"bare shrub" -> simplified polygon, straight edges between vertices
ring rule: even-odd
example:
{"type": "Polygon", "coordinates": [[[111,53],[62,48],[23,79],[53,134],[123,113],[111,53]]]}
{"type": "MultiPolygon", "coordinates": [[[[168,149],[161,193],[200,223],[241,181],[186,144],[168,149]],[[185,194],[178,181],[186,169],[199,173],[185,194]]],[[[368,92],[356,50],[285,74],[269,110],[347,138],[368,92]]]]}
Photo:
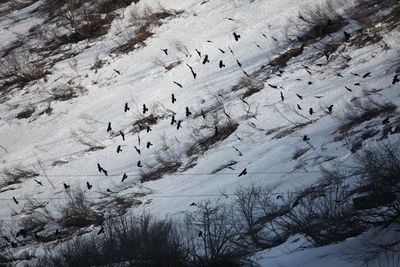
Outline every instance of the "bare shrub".
{"type": "Polygon", "coordinates": [[[285,228],[281,226],[281,221],[280,217],[284,215],[287,211],[287,206],[282,204],[278,205],[276,200],[276,196],[273,192],[277,186],[263,186],[252,184],[246,187],[238,189],[235,194],[235,198],[234,208],[232,212],[234,219],[235,229],[238,235],[238,246],[253,248],[254,250],[267,249],[277,246],[285,242],[288,238],[290,233],[285,228]]]}
{"type": "Polygon", "coordinates": [[[230,208],[222,203],[216,203],[212,204],[211,201],[206,201],[197,204],[197,208],[195,212],[189,213],[185,216],[184,243],[188,250],[188,258],[191,265],[198,266],[242,266],[249,262],[249,257],[252,251],[248,248],[242,247],[237,245],[237,241],[238,235],[234,225],[231,220],[230,208]]]}
{"type": "Polygon", "coordinates": [[[74,85],[68,84],[62,87],[58,87],[54,88],[46,92],[52,96],[54,101],[67,101],[78,96],[87,92],[87,89],[79,85],[74,85]]]}
{"type": "Polygon", "coordinates": [[[342,119],[342,124],[339,129],[341,133],[346,132],[355,127],[367,121],[371,120],[376,117],[392,114],[397,108],[397,106],[389,102],[381,104],[371,100],[367,101],[363,101],[356,99],[353,103],[353,105],[349,104],[347,105],[345,114],[342,119]]]}
{"type": "Polygon", "coordinates": [[[27,107],[26,109],[17,114],[16,118],[19,119],[26,119],[31,117],[32,115],[36,110],[36,108],[34,107],[27,107]]]}
{"type": "Polygon", "coordinates": [[[349,187],[344,181],[346,175],[336,172],[331,172],[325,171],[323,180],[320,185],[308,188],[299,193],[289,196],[290,211],[282,217],[289,232],[299,233],[304,235],[313,246],[322,246],[343,240],[349,237],[355,236],[363,232],[366,227],[357,218],[357,213],[353,210],[350,195],[351,195],[349,187]]]}
{"type": "Polygon", "coordinates": [[[4,181],[3,185],[5,185],[5,186],[22,182],[22,180],[38,176],[39,174],[35,171],[22,166],[13,166],[15,167],[5,168],[0,171],[0,175],[4,181]]]}
{"type": "Polygon", "coordinates": [[[78,237],[61,245],[56,253],[52,252],[38,259],[35,266],[87,266],[114,265],[123,262],[124,266],[159,266],[163,267],[180,266],[188,266],[186,263],[186,251],[181,245],[177,229],[175,223],[169,220],[157,220],[149,215],[143,215],[138,217],[124,216],[118,218],[107,220],[104,225],[105,232],[102,235],[92,234],[88,237],[78,237]]]}
{"type": "Polygon", "coordinates": [[[93,224],[98,226],[103,220],[103,216],[100,214],[92,210],[83,190],[80,189],[76,191],[67,191],[67,201],[57,208],[60,214],[60,218],[58,220],[59,224],[65,227],[85,227],[93,224]]]}
{"type": "Polygon", "coordinates": [[[346,23],[345,19],[337,13],[332,0],[328,0],[319,5],[310,5],[304,6],[302,11],[300,11],[299,18],[301,19],[301,23],[298,26],[306,29],[306,32],[298,39],[305,45],[309,45],[324,37],[329,34],[339,31],[346,23]]]}
{"type": "Polygon", "coordinates": [[[294,160],[296,160],[305,154],[305,153],[311,149],[311,147],[307,147],[309,148],[299,148],[293,153],[292,158],[294,160]]]}
{"type": "Polygon", "coordinates": [[[271,60],[268,64],[273,67],[279,68],[283,68],[287,66],[287,62],[291,59],[300,55],[303,53],[304,47],[302,46],[297,46],[299,47],[294,47],[290,48],[286,51],[282,53],[276,57],[271,60]]]}
{"type": "Polygon", "coordinates": [[[0,80],[9,80],[8,84],[16,85],[20,87],[23,87],[30,82],[38,80],[45,77],[49,73],[44,66],[39,66],[38,63],[33,61],[31,57],[26,54],[16,55],[12,54],[0,60],[0,80]]]}
{"type": "Polygon", "coordinates": [[[234,90],[237,88],[245,88],[247,89],[243,95],[243,98],[245,98],[249,97],[254,94],[258,92],[264,88],[264,83],[261,82],[254,78],[244,77],[238,83],[233,90],[234,90]]]}
{"type": "Polygon", "coordinates": [[[96,151],[100,150],[105,149],[105,146],[93,139],[88,137],[84,134],[80,134],[74,131],[72,133],[71,131],[72,138],[81,144],[87,147],[87,151],[90,152],[96,151]]]}

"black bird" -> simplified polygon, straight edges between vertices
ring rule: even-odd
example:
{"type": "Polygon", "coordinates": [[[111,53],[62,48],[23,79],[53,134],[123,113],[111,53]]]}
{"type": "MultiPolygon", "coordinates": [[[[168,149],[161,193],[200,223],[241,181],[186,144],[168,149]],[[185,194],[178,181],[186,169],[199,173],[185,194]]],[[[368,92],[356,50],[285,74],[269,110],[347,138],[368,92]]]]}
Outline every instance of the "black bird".
{"type": "Polygon", "coordinates": [[[304,97],[298,94],[296,94],[298,98],[302,100],[303,98],[304,97]]]}
{"type": "Polygon", "coordinates": [[[221,53],[225,54],[225,51],[219,48],[218,49],[221,53]]]}
{"type": "Polygon", "coordinates": [[[219,64],[219,68],[224,68],[225,66],[222,60],[220,60],[219,64]]]}
{"type": "Polygon", "coordinates": [[[196,49],[195,50],[199,56],[200,58],[201,56],[201,52],[196,49]]]}
{"type": "Polygon", "coordinates": [[[63,183],[63,185],[66,190],[70,188],[70,186],[65,183],[63,183]]]}
{"type": "Polygon", "coordinates": [[[397,84],[395,83],[400,82],[400,79],[399,79],[397,74],[396,73],[392,81],[392,85],[397,84]]]}
{"type": "Polygon", "coordinates": [[[207,42],[212,43],[214,43],[210,40],[207,40],[207,42]]]}
{"type": "Polygon", "coordinates": [[[349,39],[350,39],[351,35],[345,31],[344,30],[344,35],[347,42],[349,39]]]}
{"type": "Polygon", "coordinates": [[[181,88],[183,88],[183,86],[179,83],[175,81],[172,82],[174,83],[181,88]]]}
{"type": "Polygon", "coordinates": [[[58,236],[59,232],[59,228],[58,230],[57,228],[54,234],[56,236],[58,236]]]}
{"type": "Polygon", "coordinates": [[[142,167],[141,162],[140,159],[137,163],[137,167],[142,168],[143,166],[142,167]]]}
{"type": "Polygon", "coordinates": [[[282,199],[283,201],[283,199],[282,195],[277,195],[276,199],[282,199]]]}
{"type": "Polygon", "coordinates": [[[140,155],[141,153],[140,149],[138,149],[135,145],[134,147],[135,149],[138,154],[140,155]]]}
{"type": "Polygon", "coordinates": [[[144,103],[143,105],[143,114],[145,114],[148,110],[148,109],[144,103]]]}
{"type": "Polygon", "coordinates": [[[171,121],[171,125],[172,125],[177,122],[174,115],[172,115],[171,121]]]}
{"type": "Polygon", "coordinates": [[[269,86],[275,89],[279,87],[275,85],[272,85],[268,83],[268,87],[269,86]]]}
{"type": "Polygon", "coordinates": [[[233,21],[235,20],[229,17],[228,17],[225,19],[232,21],[233,21]]]}
{"type": "Polygon", "coordinates": [[[124,112],[126,112],[130,110],[129,105],[128,107],[128,103],[125,103],[124,112]]]}
{"type": "Polygon", "coordinates": [[[103,170],[103,174],[104,172],[105,176],[108,176],[108,170],[107,172],[104,168],[103,170]]]}
{"type": "Polygon", "coordinates": [[[299,104],[297,104],[297,108],[300,110],[302,110],[302,109],[299,104]]]}
{"type": "Polygon", "coordinates": [[[389,122],[390,117],[385,118],[382,122],[382,124],[388,124],[389,122]]]}
{"type": "Polygon", "coordinates": [[[314,112],[312,108],[309,109],[309,114],[312,115],[313,115],[314,112]]]}
{"type": "Polygon", "coordinates": [[[208,55],[206,54],[203,60],[202,64],[210,63],[209,62],[208,55]]]}
{"type": "Polygon", "coordinates": [[[21,229],[16,233],[16,237],[22,236],[24,238],[28,237],[27,236],[27,231],[25,229],[21,229]]]}
{"type": "Polygon", "coordinates": [[[362,78],[366,78],[370,76],[371,72],[368,72],[362,76],[362,78]]]}
{"type": "Polygon", "coordinates": [[[234,32],[233,33],[233,34],[235,41],[237,41],[242,37],[234,32]]]}
{"type": "Polygon", "coordinates": [[[111,193],[111,191],[108,187],[106,191],[109,193],[111,193]]]}
{"type": "Polygon", "coordinates": [[[242,69],[242,71],[247,77],[251,77],[250,76],[246,71],[242,69]]]}
{"type": "Polygon", "coordinates": [[[281,100],[284,101],[284,99],[285,99],[283,94],[282,91],[280,92],[281,100]]]}
{"type": "Polygon", "coordinates": [[[192,115],[192,114],[189,109],[190,108],[186,107],[186,117],[188,117],[192,115]]]}
{"type": "Polygon", "coordinates": [[[176,99],[173,93],[172,92],[171,99],[172,103],[174,104],[176,101],[176,99]]]}
{"type": "Polygon", "coordinates": [[[270,37],[276,42],[278,42],[278,39],[276,37],[272,36],[270,37]]]}
{"type": "Polygon", "coordinates": [[[260,32],[260,33],[264,38],[268,40],[268,38],[264,33],[260,32]]]}
{"type": "Polygon", "coordinates": [[[241,69],[242,65],[236,58],[236,61],[239,67],[240,67],[241,69]]]}
{"type": "Polygon", "coordinates": [[[192,67],[188,64],[186,64],[189,68],[190,69],[194,79],[196,79],[197,75],[194,71],[192,67]]]}
{"type": "Polygon", "coordinates": [[[232,55],[234,55],[234,54],[233,50],[229,47],[228,47],[232,55]]]}
{"type": "Polygon", "coordinates": [[[126,173],[124,173],[122,178],[121,182],[124,182],[124,179],[125,181],[128,177],[126,173]]]}
{"type": "Polygon", "coordinates": [[[203,236],[203,232],[201,231],[198,232],[198,237],[202,237],[203,236]]]}
{"type": "Polygon", "coordinates": [[[147,126],[146,131],[147,133],[151,131],[153,130],[149,127],[151,126],[147,126]]]}
{"type": "Polygon", "coordinates": [[[242,172],[237,176],[239,177],[247,174],[247,168],[243,169],[242,172]]]}
{"type": "Polygon", "coordinates": [[[168,55],[168,49],[160,49],[167,55],[168,55]]]}
{"type": "Polygon", "coordinates": [[[113,69],[117,74],[121,75],[120,71],[119,71],[115,69],[113,69]]]}
{"type": "Polygon", "coordinates": [[[138,145],[140,146],[141,141],[140,136],[138,133],[138,145]]]}
{"type": "Polygon", "coordinates": [[[153,144],[152,143],[148,141],[146,146],[148,150],[152,145],[153,147],[153,144]]]}
{"type": "Polygon", "coordinates": [[[98,232],[97,235],[99,235],[105,232],[103,225],[98,232]]]}
{"type": "Polygon", "coordinates": [[[178,131],[181,127],[182,120],[179,120],[177,123],[177,129],[178,131]]]}
{"type": "Polygon", "coordinates": [[[88,181],[86,184],[88,189],[91,190],[92,186],[88,181]]]}
{"type": "Polygon", "coordinates": [[[351,89],[346,86],[345,85],[346,90],[350,91],[351,93],[352,91],[352,89],[351,89]]]}
{"type": "Polygon", "coordinates": [[[19,203],[15,197],[13,197],[14,202],[18,205],[19,203]]]}
{"type": "Polygon", "coordinates": [[[41,186],[43,186],[42,182],[38,181],[35,179],[34,180],[35,182],[41,186]]]}
{"type": "Polygon", "coordinates": [[[108,132],[112,131],[111,122],[108,123],[107,132],[108,132]]]}
{"type": "Polygon", "coordinates": [[[125,141],[125,134],[121,131],[120,130],[120,134],[121,136],[123,141],[125,141]]]}
{"type": "Polygon", "coordinates": [[[303,141],[305,141],[306,142],[310,140],[310,138],[306,135],[303,136],[303,141]]]}
{"type": "Polygon", "coordinates": [[[261,51],[262,49],[258,43],[256,42],[255,43],[256,45],[261,51]]]}
{"type": "Polygon", "coordinates": [[[356,83],[353,85],[357,86],[361,86],[361,84],[360,83],[356,83]]]}
{"type": "Polygon", "coordinates": [[[313,84],[310,80],[308,83],[308,85],[312,85],[313,84]]]}
{"type": "Polygon", "coordinates": [[[101,173],[103,169],[99,163],[97,163],[98,171],[101,173]]]}
{"type": "Polygon", "coordinates": [[[333,107],[333,105],[330,105],[328,108],[329,113],[332,113],[333,107]]]}
{"type": "Polygon", "coordinates": [[[118,153],[122,152],[121,145],[118,145],[117,149],[117,153],[118,153]]]}
{"type": "Polygon", "coordinates": [[[355,76],[360,77],[360,75],[356,73],[349,73],[355,76]]]}
{"type": "Polygon", "coordinates": [[[203,119],[206,119],[206,116],[204,112],[203,111],[202,109],[201,111],[201,115],[203,119]]]}

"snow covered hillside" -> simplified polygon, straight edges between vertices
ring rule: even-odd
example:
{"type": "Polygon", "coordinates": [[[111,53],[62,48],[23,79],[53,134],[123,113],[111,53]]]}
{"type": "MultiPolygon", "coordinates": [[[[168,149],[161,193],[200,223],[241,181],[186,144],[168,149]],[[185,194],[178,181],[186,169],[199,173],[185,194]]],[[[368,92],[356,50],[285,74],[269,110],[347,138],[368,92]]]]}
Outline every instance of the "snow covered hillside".
{"type": "MultiPolygon", "coordinates": [[[[261,245],[254,244],[242,235],[238,240],[251,243],[251,255],[245,258],[262,266],[361,266],[368,257],[355,258],[377,234],[384,241],[394,238],[398,242],[399,204],[398,191],[383,191],[390,199],[374,196],[379,205],[368,206],[370,199],[359,198],[371,191],[359,189],[361,172],[353,173],[364,151],[385,145],[395,148],[399,146],[400,116],[398,112],[400,81],[400,3],[389,0],[330,1],[308,0],[184,0],[88,1],[2,0],[0,4],[0,174],[0,233],[4,237],[0,242],[0,262],[24,266],[78,235],[86,236],[103,228],[103,221],[126,213],[139,215],[146,212],[160,219],[169,218],[182,223],[187,214],[199,212],[205,203],[224,206],[238,201],[249,188],[264,188],[268,193],[268,201],[278,215],[266,223],[263,216],[254,218],[261,245]],[[339,220],[329,225],[321,219],[329,215],[312,210],[304,223],[312,226],[325,225],[317,234],[333,233],[325,239],[315,237],[300,226],[300,214],[308,208],[328,202],[340,210],[339,220]],[[384,234],[364,221],[379,213],[361,213],[378,208],[380,213],[393,212],[384,234]],[[76,222],[65,206],[76,198],[89,207],[85,223],[76,222]],[[325,179],[340,171],[340,190],[325,179]]],[[[394,257],[383,264],[370,260],[371,266],[400,266],[400,258],[394,257]]],[[[390,188],[399,188],[398,168],[390,188]]],[[[245,236],[252,236],[248,228],[245,236]]]]}

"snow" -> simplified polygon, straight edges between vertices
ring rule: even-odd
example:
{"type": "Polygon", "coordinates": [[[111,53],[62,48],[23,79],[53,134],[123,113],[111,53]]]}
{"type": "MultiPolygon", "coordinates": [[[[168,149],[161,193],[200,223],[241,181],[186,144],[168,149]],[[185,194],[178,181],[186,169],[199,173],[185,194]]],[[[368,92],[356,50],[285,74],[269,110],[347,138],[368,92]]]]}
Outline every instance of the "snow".
{"type": "MultiPolygon", "coordinates": [[[[143,208],[162,217],[178,214],[189,209],[189,204],[206,198],[217,199],[222,191],[230,196],[240,187],[253,183],[278,184],[277,192],[287,192],[316,182],[320,176],[320,164],[328,168],[334,166],[334,160],[323,163],[322,156],[334,156],[340,162],[352,157],[343,142],[333,141],[346,105],[352,98],[363,95],[363,90],[384,89],[372,97],[380,102],[391,101],[399,105],[398,86],[391,86],[394,69],[389,66],[398,53],[395,48],[385,51],[377,44],[358,49],[344,45],[341,52],[352,58],[344,70],[331,70],[343,63],[340,57],[323,67],[310,66],[313,76],[309,75],[302,66],[315,49],[306,48],[301,58],[291,59],[281,77],[274,75],[265,82],[265,88],[247,99],[252,111],[258,114],[256,118],[244,119],[247,107],[238,97],[243,91],[230,92],[244,75],[235,62],[238,58],[246,72],[253,73],[287,47],[284,30],[289,18],[295,18],[302,5],[315,4],[322,1],[271,0],[267,1],[207,1],[147,0],[128,7],[121,18],[114,20],[110,32],[74,57],[56,63],[47,78],[29,86],[28,94],[19,90],[5,103],[0,103],[0,144],[8,149],[8,154],[0,150],[1,167],[6,168],[18,165],[34,168],[42,175],[36,178],[44,183],[43,188],[30,179],[9,187],[16,189],[0,193],[0,218],[6,221],[20,219],[23,204],[14,205],[12,196],[22,201],[28,196],[40,199],[65,197],[63,183],[83,188],[88,180],[96,190],[85,190],[87,195],[95,199],[108,189],[121,195],[148,189],[153,192],[142,199],[152,202],[136,209],[140,213],[143,208]],[[140,184],[140,169],[135,165],[139,159],[145,164],[154,164],[164,142],[184,161],[188,159],[185,152],[194,141],[193,131],[213,122],[209,114],[206,121],[201,118],[185,118],[185,106],[189,107],[194,114],[216,104],[216,93],[221,93],[225,109],[239,125],[236,133],[198,157],[195,167],[183,172],[165,176],[161,179],[140,184]],[[162,26],[153,28],[154,35],[146,42],[146,46],[124,55],[109,55],[110,50],[121,41],[119,31],[129,27],[127,20],[129,9],[156,6],[158,2],[166,9],[184,10],[183,14],[164,21],[162,26]],[[70,80],[88,90],[86,94],[65,102],[52,102],[52,114],[19,120],[14,117],[28,106],[36,106],[38,112],[46,108],[49,96],[46,91],[66,85],[70,80]],[[170,126],[170,116],[160,120],[149,133],[140,132],[142,155],[138,155],[132,147],[138,145],[137,134],[128,133],[134,121],[140,117],[143,103],[165,115],[168,109],[176,112],[176,120],[183,120],[182,129],[170,126]],[[315,122],[280,139],[273,138],[277,132],[267,135],[266,131],[279,127],[292,127],[292,122],[305,123],[315,118],[315,122]],[[308,165],[295,171],[297,162],[291,159],[296,149],[309,147],[302,139],[304,134],[309,136],[313,147],[305,155],[308,165]],[[84,138],[106,146],[104,150],[90,152],[72,136],[73,131],[84,138]],[[157,63],[156,58],[168,64],[180,59],[183,63],[167,72],[157,63]],[[192,55],[188,57],[177,51],[173,44],[177,41],[183,42],[192,55]],[[120,136],[110,136],[106,131],[108,122],[112,122],[113,134],[122,131],[127,135],[124,143],[120,136]],[[97,72],[90,70],[97,57],[108,62],[97,72]],[[37,164],[39,159],[44,164],[46,173],[57,189],[52,189],[37,164]],[[237,161],[232,170],[227,168],[213,175],[213,170],[231,161],[237,161]],[[194,48],[208,55],[211,63],[203,65],[194,48]],[[97,172],[97,162],[112,175],[105,177],[97,172]],[[350,73],[364,74],[372,70],[371,78],[354,77],[350,73]],[[334,103],[334,115],[327,115],[323,110],[334,103]],[[191,65],[198,75],[197,79],[193,79],[187,64],[191,65]],[[301,116],[293,112],[298,102],[302,107],[301,116]],[[231,32],[239,33],[243,37],[236,43],[231,32]],[[246,176],[236,177],[244,167],[249,171],[246,176]],[[263,37],[261,33],[278,38],[278,42],[263,37]],[[126,101],[132,109],[125,114],[123,108],[126,101]],[[218,69],[218,60],[223,60],[226,68],[218,69]],[[283,90],[270,88],[267,83],[281,86],[283,90]],[[53,166],[54,161],[68,161],[63,165],[53,166]],[[170,99],[173,92],[178,101],[173,105],[170,99]],[[128,179],[120,184],[123,173],[128,173],[128,179]],[[149,149],[144,148],[149,140],[155,145],[149,149]],[[308,111],[311,106],[317,114],[309,116],[308,111]],[[122,145],[122,153],[116,154],[117,145],[122,145]],[[354,82],[362,82],[362,87],[354,87],[354,82]],[[280,99],[281,90],[286,98],[283,103],[280,99]],[[168,48],[168,57],[162,52],[162,48],[168,48]],[[181,83],[183,88],[176,87],[173,81],[181,83]],[[305,96],[300,102],[295,93],[305,96]],[[344,86],[352,88],[354,92],[348,92],[344,86]],[[343,74],[343,78],[336,76],[337,71],[343,74]],[[241,157],[232,147],[242,152],[241,157]],[[263,48],[256,48],[255,41],[263,48]],[[236,55],[230,54],[229,46],[236,55]],[[120,76],[113,69],[120,71],[120,76]]],[[[339,244],[313,249],[282,251],[285,246],[262,253],[259,263],[264,266],[355,266],[339,256],[345,247],[359,245],[355,238],[339,244]]],[[[26,34],[29,27],[42,22],[43,18],[27,15],[33,6],[10,15],[18,18],[19,23],[11,23],[11,19],[0,19],[2,50],[15,40],[18,34],[26,34]]],[[[383,38],[387,44],[398,49],[398,33],[391,32],[383,38]]],[[[218,120],[222,124],[226,119],[221,115],[218,120]]],[[[86,47],[83,40],[77,47],[86,47]]],[[[392,140],[397,141],[399,136],[392,136],[392,140]]],[[[212,129],[201,133],[212,133],[212,129]]],[[[339,38],[339,33],[332,36],[339,38]]]]}

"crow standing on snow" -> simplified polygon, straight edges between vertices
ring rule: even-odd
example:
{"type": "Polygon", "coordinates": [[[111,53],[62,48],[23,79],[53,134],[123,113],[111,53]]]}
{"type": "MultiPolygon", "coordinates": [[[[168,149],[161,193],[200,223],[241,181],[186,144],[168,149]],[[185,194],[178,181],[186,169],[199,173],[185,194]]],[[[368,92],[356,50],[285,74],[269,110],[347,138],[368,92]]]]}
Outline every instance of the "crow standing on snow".
{"type": "Polygon", "coordinates": [[[306,142],[310,140],[310,138],[306,135],[303,136],[303,141],[305,141],[306,142]]]}
{"type": "Polygon", "coordinates": [[[237,41],[242,37],[234,32],[233,33],[233,34],[235,41],[237,41]]]}
{"type": "Polygon", "coordinates": [[[206,54],[202,63],[203,64],[209,63],[208,55],[206,54]]]}
{"type": "Polygon", "coordinates": [[[189,109],[190,108],[186,107],[186,117],[188,117],[192,115],[192,114],[189,109]]]}
{"type": "Polygon", "coordinates": [[[108,123],[107,132],[108,132],[112,131],[111,122],[108,123]]]}
{"type": "Polygon", "coordinates": [[[333,107],[333,105],[330,105],[328,108],[329,113],[332,113],[333,107]]]}
{"type": "Polygon", "coordinates": [[[225,66],[222,60],[220,60],[219,64],[219,68],[224,68],[225,66]]]}
{"type": "Polygon", "coordinates": [[[142,168],[143,166],[142,167],[141,162],[140,159],[137,163],[137,167],[142,168]]]}
{"type": "Polygon", "coordinates": [[[176,101],[175,95],[172,93],[171,98],[172,103],[174,104],[176,101]]]}

